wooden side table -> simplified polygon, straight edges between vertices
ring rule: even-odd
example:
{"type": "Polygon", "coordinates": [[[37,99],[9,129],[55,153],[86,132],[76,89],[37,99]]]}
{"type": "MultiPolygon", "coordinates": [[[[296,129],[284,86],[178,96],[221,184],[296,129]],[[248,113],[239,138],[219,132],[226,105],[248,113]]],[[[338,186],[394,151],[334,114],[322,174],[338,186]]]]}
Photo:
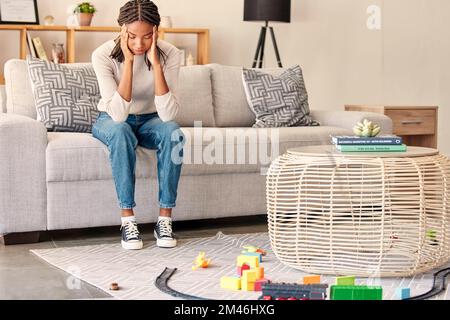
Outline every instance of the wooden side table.
{"type": "Polygon", "coordinates": [[[403,137],[404,143],[411,146],[417,146],[433,148],[437,148],[438,106],[377,106],[355,105],[345,105],[345,111],[360,111],[381,113],[391,118],[393,122],[393,133],[403,137]]]}

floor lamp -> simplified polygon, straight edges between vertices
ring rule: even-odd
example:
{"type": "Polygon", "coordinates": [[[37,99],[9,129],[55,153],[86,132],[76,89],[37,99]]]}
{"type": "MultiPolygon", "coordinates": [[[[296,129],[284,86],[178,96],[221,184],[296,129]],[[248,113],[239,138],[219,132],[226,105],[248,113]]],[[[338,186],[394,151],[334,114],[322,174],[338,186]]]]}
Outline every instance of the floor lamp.
{"type": "Polygon", "coordinates": [[[282,65],[273,27],[269,26],[269,21],[285,22],[290,23],[291,7],[291,0],[244,0],[244,21],[264,21],[266,25],[261,27],[259,38],[252,68],[258,67],[262,68],[264,56],[265,41],[267,32],[269,28],[273,44],[278,65],[281,69],[282,65]]]}

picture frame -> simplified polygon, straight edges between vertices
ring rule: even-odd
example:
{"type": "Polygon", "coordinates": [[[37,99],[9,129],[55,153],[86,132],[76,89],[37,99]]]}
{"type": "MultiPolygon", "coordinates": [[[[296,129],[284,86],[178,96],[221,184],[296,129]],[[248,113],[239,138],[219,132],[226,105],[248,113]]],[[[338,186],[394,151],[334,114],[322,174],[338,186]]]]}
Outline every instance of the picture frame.
{"type": "Polygon", "coordinates": [[[0,24],[34,24],[39,25],[39,18],[37,0],[0,0],[0,24]]]}

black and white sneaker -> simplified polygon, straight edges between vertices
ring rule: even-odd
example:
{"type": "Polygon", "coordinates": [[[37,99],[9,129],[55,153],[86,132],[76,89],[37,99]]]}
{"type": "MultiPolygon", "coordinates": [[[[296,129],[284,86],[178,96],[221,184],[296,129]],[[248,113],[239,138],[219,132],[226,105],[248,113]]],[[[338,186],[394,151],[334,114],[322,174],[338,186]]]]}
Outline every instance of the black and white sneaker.
{"type": "Polygon", "coordinates": [[[167,217],[160,217],[158,221],[155,226],[154,233],[154,235],[157,241],[157,246],[159,247],[168,248],[172,248],[176,246],[177,244],[177,240],[176,240],[172,231],[172,219],[167,217]]]}
{"type": "Polygon", "coordinates": [[[140,235],[138,230],[136,221],[125,221],[127,222],[123,222],[121,227],[122,233],[122,238],[121,243],[123,248],[126,249],[131,250],[135,250],[142,249],[143,245],[143,243],[140,235]]]}

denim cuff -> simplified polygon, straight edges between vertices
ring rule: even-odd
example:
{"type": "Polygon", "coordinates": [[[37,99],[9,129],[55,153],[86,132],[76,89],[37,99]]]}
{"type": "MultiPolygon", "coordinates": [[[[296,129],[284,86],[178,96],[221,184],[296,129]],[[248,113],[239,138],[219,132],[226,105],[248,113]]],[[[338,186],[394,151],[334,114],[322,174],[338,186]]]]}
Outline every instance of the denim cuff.
{"type": "Polygon", "coordinates": [[[121,204],[119,205],[120,209],[133,209],[136,205],[134,202],[131,206],[129,205],[123,205],[121,204]]]}
{"type": "Polygon", "coordinates": [[[160,203],[160,208],[168,209],[173,208],[175,207],[175,203],[173,204],[166,204],[160,203]]]}

